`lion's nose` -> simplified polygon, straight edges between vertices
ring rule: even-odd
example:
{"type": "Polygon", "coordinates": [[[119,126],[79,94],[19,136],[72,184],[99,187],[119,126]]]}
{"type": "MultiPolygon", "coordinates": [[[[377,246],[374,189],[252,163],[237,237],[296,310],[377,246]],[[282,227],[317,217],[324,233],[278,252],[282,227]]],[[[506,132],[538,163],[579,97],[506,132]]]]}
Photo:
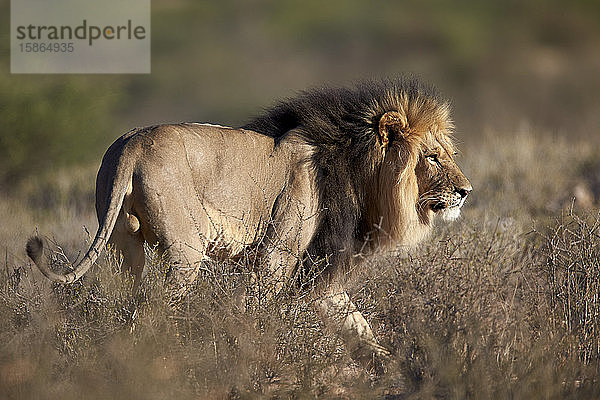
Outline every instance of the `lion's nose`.
{"type": "Polygon", "coordinates": [[[468,195],[472,190],[472,186],[470,185],[467,187],[455,188],[456,191],[463,199],[467,197],[468,195]]]}

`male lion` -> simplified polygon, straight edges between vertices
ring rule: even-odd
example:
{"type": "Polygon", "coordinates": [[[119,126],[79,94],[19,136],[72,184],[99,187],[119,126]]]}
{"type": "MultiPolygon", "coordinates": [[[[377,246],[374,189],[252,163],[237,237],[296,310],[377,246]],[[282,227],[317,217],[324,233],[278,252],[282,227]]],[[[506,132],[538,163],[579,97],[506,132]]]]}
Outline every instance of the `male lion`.
{"type": "Polygon", "coordinates": [[[44,275],[55,281],[69,283],[82,277],[109,242],[120,252],[138,284],[144,267],[144,242],[157,245],[174,265],[170,280],[181,288],[194,280],[204,257],[234,257],[249,249],[256,250],[263,274],[271,280],[276,290],[305,271],[317,269],[323,296],[318,303],[325,318],[331,322],[339,322],[347,342],[360,358],[386,354],[378,344],[369,326],[342,289],[332,282],[335,273],[348,270],[357,259],[356,253],[369,254],[376,250],[417,243],[429,230],[436,214],[447,220],[456,219],[472,186],[455,163],[448,104],[440,99],[433,89],[411,79],[364,82],[353,88],[312,90],[278,104],[240,129],[193,123],[162,125],[132,130],[115,141],[104,156],[96,181],[96,206],[99,228],[90,249],[69,274],[59,274],[51,270],[43,254],[43,243],[39,237],[30,238],[26,251],[44,275]]]}

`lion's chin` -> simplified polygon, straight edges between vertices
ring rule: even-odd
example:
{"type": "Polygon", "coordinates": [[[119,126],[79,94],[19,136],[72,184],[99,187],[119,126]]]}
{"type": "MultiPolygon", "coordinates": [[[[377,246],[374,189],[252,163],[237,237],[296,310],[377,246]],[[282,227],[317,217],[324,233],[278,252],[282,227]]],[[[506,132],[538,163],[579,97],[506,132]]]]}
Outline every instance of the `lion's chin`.
{"type": "Polygon", "coordinates": [[[438,212],[443,221],[448,221],[448,222],[456,220],[460,215],[461,209],[459,205],[454,206],[446,208],[438,212]]]}

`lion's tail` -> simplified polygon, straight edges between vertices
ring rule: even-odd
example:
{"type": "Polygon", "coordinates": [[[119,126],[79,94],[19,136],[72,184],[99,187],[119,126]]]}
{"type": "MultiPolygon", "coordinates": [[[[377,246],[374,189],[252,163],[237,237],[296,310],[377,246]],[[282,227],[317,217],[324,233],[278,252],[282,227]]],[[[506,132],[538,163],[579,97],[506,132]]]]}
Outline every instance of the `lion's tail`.
{"type": "Polygon", "coordinates": [[[26,251],[28,255],[33,261],[41,272],[48,278],[55,282],[68,283],[74,282],[81,278],[90,268],[95,262],[104,248],[115,226],[116,222],[130,183],[132,179],[135,162],[136,157],[121,157],[117,165],[117,169],[114,173],[114,179],[111,191],[109,195],[108,209],[99,225],[95,238],[90,248],[82,259],[73,269],[73,271],[65,274],[56,273],[51,269],[47,260],[44,256],[44,241],[38,236],[34,236],[29,239],[26,246],[26,251]]]}

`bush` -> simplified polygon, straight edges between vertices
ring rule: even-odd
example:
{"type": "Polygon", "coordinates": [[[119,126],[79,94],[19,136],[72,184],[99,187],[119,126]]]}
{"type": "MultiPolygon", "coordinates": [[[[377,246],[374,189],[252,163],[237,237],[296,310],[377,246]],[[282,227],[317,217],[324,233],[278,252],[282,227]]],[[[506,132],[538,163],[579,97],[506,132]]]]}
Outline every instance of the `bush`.
{"type": "Polygon", "coordinates": [[[98,160],[106,146],[117,136],[118,132],[113,131],[115,123],[112,117],[122,94],[112,85],[102,84],[91,78],[84,79],[80,78],[59,79],[41,76],[32,77],[2,75],[0,79],[0,118],[3,122],[3,133],[0,137],[0,188],[14,188],[14,184],[32,175],[93,160],[98,160]]]}
{"type": "MultiPolygon", "coordinates": [[[[48,391],[61,398],[103,398],[108,392],[112,398],[286,398],[290,397],[359,398],[579,398],[599,395],[598,374],[598,288],[600,284],[598,219],[585,219],[571,215],[541,236],[522,230],[517,223],[500,219],[454,225],[439,232],[435,238],[413,253],[385,254],[367,261],[366,268],[348,277],[351,296],[367,316],[380,340],[394,353],[383,376],[376,380],[349,358],[340,339],[325,330],[311,305],[311,294],[303,291],[268,298],[246,264],[211,262],[204,264],[200,277],[180,303],[170,306],[168,293],[163,283],[167,267],[155,253],[149,252],[149,267],[139,296],[130,295],[132,281],[119,273],[120,260],[110,254],[85,280],[68,287],[37,280],[38,272],[24,266],[12,271],[2,270],[0,296],[3,325],[0,335],[5,338],[0,365],[0,392],[8,398],[42,397],[48,391]],[[21,372],[2,375],[9,368],[21,372]]],[[[52,254],[57,268],[64,264],[65,257],[60,248],[52,254]]]]}
{"type": "Polygon", "coordinates": [[[545,263],[551,310],[550,315],[551,322],[557,329],[566,331],[564,357],[577,358],[585,364],[600,364],[600,215],[581,217],[571,212],[560,220],[555,230],[546,236],[545,263]]]}

